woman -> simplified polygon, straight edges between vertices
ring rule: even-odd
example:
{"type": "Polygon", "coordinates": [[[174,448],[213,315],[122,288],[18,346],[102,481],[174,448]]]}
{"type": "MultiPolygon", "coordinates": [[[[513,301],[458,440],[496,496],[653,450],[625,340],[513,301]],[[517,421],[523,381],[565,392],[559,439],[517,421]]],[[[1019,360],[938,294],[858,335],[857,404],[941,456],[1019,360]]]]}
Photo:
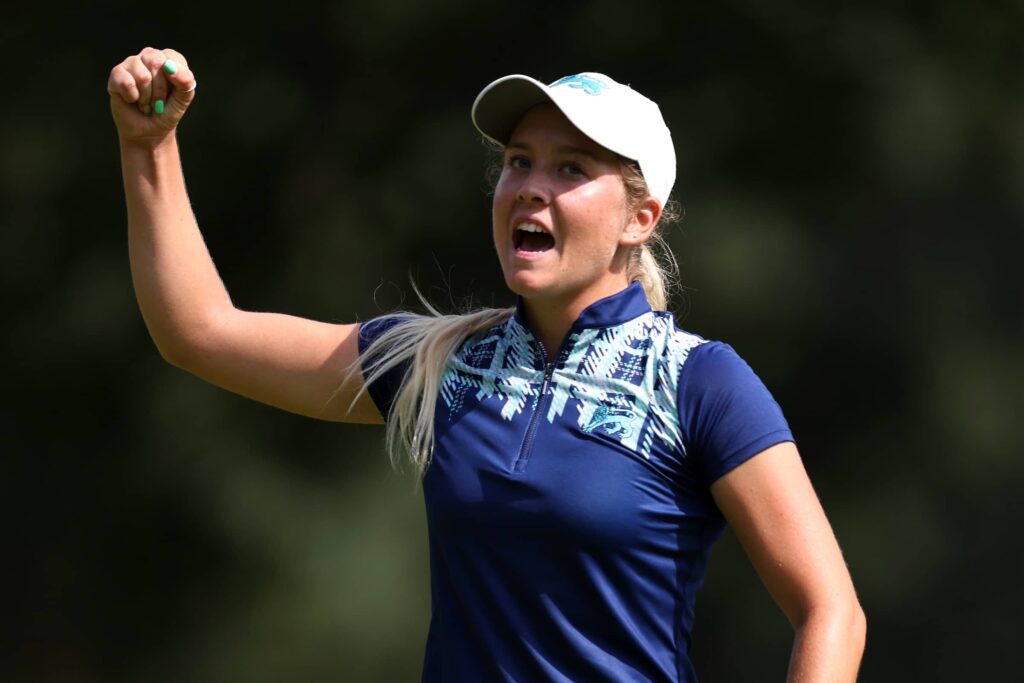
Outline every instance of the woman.
{"type": "Polygon", "coordinates": [[[654,102],[601,74],[572,75],[547,86],[521,75],[500,79],[485,88],[473,106],[473,120],[482,133],[505,147],[493,205],[493,237],[506,282],[518,298],[515,309],[481,311],[463,316],[390,315],[365,324],[337,325],[235,309],[212,263],[187,201],[174,130],[195,96],[196,79],[181,53],[148,48],[113,68],[107,85],[120,140],[128,209],[130,258],[139,304],[153,339],[166,360],[231,391],[298,413],[330,420],[387,424],[391,454],[407,452],[422,471],[431,549],[432,615],[422,678],[432,681],[695,681],[688,655],[694,603],[711,546],[728,521],[795,631],[790,681],[854,681],[864,644],[865,621],[845,565],[780,411],[760,381],[728,346],[680,331],[665,308],[665,275],[652,248],[676,173],[671,137],[654,102]]]}

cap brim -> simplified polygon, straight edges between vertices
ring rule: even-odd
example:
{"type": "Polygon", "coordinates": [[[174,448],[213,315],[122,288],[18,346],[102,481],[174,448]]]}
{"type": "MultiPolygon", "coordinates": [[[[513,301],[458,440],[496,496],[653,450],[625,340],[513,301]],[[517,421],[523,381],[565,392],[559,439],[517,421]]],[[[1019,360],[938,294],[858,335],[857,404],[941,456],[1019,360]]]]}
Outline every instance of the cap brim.
{"type": "Polygon", "coordinates": [[[477,129],[487,138],[502,145],[506,145],[515,127],[524,114],[532,107],[542,103],[553,102],[546,85],[530,77],[516,74],[503,77],[486,86],[476,98],[471,111],[471,118],[477,129]]]}
{"type": "Polygon", "coordinates": [[[576,129],[600,146],[624,158],[638,162],[652,195],[665,206],[675,178],[675,157],[670,133],[656,104],[627,86],[617,83],[608,76],[594,72],[585,73],[555,81],[555,86],[568,83],[570,87],[551,87],[529,76],[514,74],[497,79],[485,87],[476,98],[471,109],[471,118],[475,126],[484,137],[502,146],[507,146],[516,127],[529,109],[543,103],[552,103],[576,129]],[[591,95],[599,94],[606,86],[610,90],[599,106],[591,95]],[[592,92],[583,81],[585,77],[594,79],[601,87],[592,92]]]}

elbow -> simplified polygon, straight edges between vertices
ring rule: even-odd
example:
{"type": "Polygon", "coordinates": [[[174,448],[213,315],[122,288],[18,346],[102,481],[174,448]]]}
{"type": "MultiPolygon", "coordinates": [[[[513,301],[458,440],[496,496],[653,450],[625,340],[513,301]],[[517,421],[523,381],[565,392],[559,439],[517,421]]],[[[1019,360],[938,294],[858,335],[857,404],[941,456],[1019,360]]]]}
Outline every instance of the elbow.
{"type": "Polygon", "coordinates": [[[162,334],[151,334],[158,351],[163,360],[173,366],[194,374],[198,371],[204,358],[207,358],[217,336],[219,316],[210,315],[198,320],[193,320],[186,324],[178,324],[173,329],[162,334]]]}
{"type": "Polygon", "coordinates": [[[855,680],[856,675],[866,645],[866,615],[856,596],[852,595],[845,605],[841,604],[832,611],[832,629],[836,648],[839,653],[843,653],[839,660],[848,662],[848,669],[854,673],[851,680],[855,680]]]}
{"type": "Polygon", "coordinates": [[[176,341],[160,340],[162,341],[154,340],[158,351],[162,359],[167,363],[177,368],[187,370],[191,364],[189,360],[190,354],[188,350],[188,345],[176,341]]]}
{"type": "Polygon", "coordinates": [[[832,625],[829,630],[833,631],[837,641],[845,644],[851,655],[859,659],[864,650],[866,639],[866,615],[856,596],[852,595],[848,600],[844,600],[831,606],[823,618],[832,625]]]}
{"type": "Polygon", "coordinates": [[[867,628],[866,615],[859,601],[854,596],[849,629],[850,639],[854,649],[859,656],[863,653],[866,642],[866,632],[867,628]]]}
{"type": "Polygon", "coordinates": [[[843,680],[856,681],[866,644],[866,616],[858,600],[853,596],[851,607],[845,618],[846,631],[841,633],[838,645],[840,652],[846,651],[844,659],[846,663],[843,680]]]}
{"type": "Polygon", "coordinates": [[[799,639],[815,642],[815,648],[821,648],[831,653],[830,658],[848,664],[848,669],[856,673],[865,648],[867,626],[865,613],[856,596],[852,594],[847,597],[825,601],[810,608],[794,621],[793,625],[799,639]]]}
{"type": "Polygon", "coordinates": [[[857,680],[866,640],[866,616],[855,595],[848,598],[837,599],[817,606],[808,612],[805,619],[795,623],[796,636],[788,681],[825,680],[846,683],[852,683],[857,680]]]}

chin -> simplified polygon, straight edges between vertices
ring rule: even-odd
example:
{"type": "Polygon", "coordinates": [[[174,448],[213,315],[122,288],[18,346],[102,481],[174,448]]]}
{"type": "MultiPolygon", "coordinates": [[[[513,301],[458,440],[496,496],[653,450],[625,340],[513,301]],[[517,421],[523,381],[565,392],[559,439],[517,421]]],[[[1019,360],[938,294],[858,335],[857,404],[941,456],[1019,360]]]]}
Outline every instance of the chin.
{"type": "Polygon", "coordinates": [[[505,282],[508,289],[517,295],[527,298],[534,298],[538,296],[549,295],[553,293],[553,283],[538,274],[524,271],[517,271],[510,274],[506,270],[505,277],[505,282]]]}

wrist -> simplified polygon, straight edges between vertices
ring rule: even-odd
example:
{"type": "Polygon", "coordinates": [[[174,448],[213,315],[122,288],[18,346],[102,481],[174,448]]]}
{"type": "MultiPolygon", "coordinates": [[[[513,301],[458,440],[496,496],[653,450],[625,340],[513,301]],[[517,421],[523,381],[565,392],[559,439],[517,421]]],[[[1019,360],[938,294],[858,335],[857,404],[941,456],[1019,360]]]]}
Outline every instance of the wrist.
{"type": "Polygon", "coordinates": [[[157,156],[178,151],[175,131],[160,137],[130,138],[118,137],[122,153],[128,155],[136,155],[157,156]]]}
{"type": "Polygon", "coordinates": [[[145,193],[154,192],[158,193],[180,186],[182,182],[180,156],[174,134],[170,133],[163,138],[121,139],[121,153],[122,171],[126,186],[145,193]]]}

